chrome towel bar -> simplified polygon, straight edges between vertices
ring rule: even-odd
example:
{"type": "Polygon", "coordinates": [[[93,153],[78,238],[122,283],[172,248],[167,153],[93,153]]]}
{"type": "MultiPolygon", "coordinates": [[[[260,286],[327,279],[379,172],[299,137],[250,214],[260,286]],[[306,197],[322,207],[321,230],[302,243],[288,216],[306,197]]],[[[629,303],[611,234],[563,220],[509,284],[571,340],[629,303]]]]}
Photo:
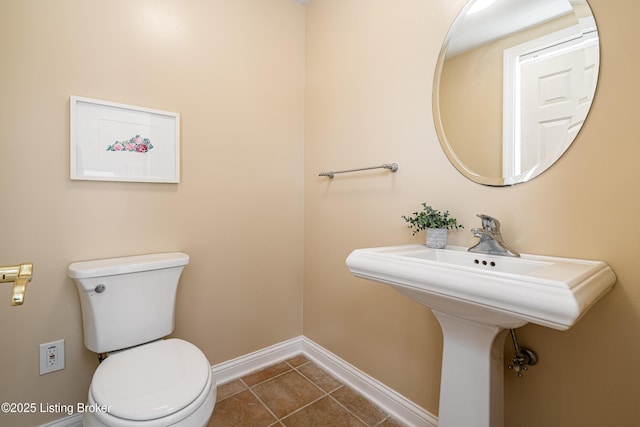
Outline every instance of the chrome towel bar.
{"type": "Polygon", "coordinates": [[[332,179],[337,174],[355,172],[376,169],[387,169],[393,172],[397,171],[399,167],[397,163],[390,163],[388,164],[384,164],[380,166],[367,167],[338,171],[334,171],[322,172],[317,176],[326,176],[332,179]]]}

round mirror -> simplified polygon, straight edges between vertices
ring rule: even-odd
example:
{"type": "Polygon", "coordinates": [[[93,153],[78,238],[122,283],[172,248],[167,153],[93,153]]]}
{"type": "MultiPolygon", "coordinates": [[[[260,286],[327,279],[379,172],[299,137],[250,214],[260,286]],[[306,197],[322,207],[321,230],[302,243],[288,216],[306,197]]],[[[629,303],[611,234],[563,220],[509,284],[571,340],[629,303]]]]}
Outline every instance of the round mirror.
{"type": "Polygon", "coordinates": [[[433,103],[435,125],[441,145],[449,159],[460,172],[477,183],[495,186],[506,186],[525,182],[539,175],[555,163],[570,146],[586,119],[596,88],[599,66],[599,40],[594,18],[586,0],[471,0],[463,9],[452,24],[442,48],[435,73],[433,103]]]}

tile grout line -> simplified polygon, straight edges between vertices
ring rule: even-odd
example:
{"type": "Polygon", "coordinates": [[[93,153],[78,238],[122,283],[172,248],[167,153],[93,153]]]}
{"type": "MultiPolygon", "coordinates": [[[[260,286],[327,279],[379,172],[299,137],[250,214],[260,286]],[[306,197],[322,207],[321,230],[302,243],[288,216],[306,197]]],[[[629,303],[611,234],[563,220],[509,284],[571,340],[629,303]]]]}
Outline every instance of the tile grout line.
{"type": "Polygon", "coordinates": [[[331,394],[332,393],[346,386],[341,381],[339,386],[330,391],[326,391],[316,384],[313,380],[309,378],[297,369],[304,366],[313,363],[309,360],[297,366],[293,366],[286,359],[285,362],[291,369],[267,379],[259,383],[257,383],[252,386],[248,386],[245,382],[240,379],[250,391],[267,410],[276,418],[276,422],[269,426],[272,426],[278,423],[285,425],[283,421],[288,417],[303,410],[304,409],[327,397],[331,399],[365,425],[369,427],[369,424],[365,422],[358,416],[335,399],[331,394]],[[266,382],[281,376],[293,370],[322,392],[324,394],[280,418],[278,418],[260,398],[253,392],[252,387],[266,382]]]}
{"type": "MultiPolygon", "coordinates": [[[[238,379],[244,384],[247,389],[274,418],[276,421],[269,426],[279,424],[283,425],[282,420],[295,413],[309,406],[328,395],[329,394],[300,372],[293,366],[285,360],[284,363],[290,367],[290,369],[262,381],[251,386],[248,386],[245,381],[241,378],[238,379]],[[321,391],[323,395],[312,401],[289,413],[284,415],[283,417],[278,417],[258,395],[253,391],[253,387],[267,382],[277,378],[292,371],[294,371],[300,375],[321,391]]],[[[308,361],[299,366],[304,366],[312,361],[308,361]]],[[[234,394],[238,394],[239,392],[234,394]]]]}
{"type": "Polygon", "coordinates": [[[339,381],[338,381],[341,385],[330,391],[326,391],[317,385],[313,380],[309,378],[302,372],[297,369],[314,362],[308,360],[306,362],[302,364],[297,367],[292,366],[288,361],[284,361],[295,370],[302,376],[321,390],[325,393],[325,395],[289,414],[287,416],[292,414],[316,402],[322,398],[327,397],[331,398],[332,400],[365,425],[369,427],[375,427],[381,425],[385,421],[390,418],[390,415],[385,412],[383,412],[385,416],[382,420],[371,425],[335,398],[332,394],[347,385],[339,381]]]}
{"type": "Polygon", "coordinates": [[[334,397],[330,395],[328,396],[335,401],[335,402],[346,410],[365,425],[368,427],[372,427],[368,423],[363,420],[356,414],[344,405],[334,397]]]}
{"type": "MultiPolygon", "coordinates": [[[[332,394],[333,393],[342,388],[347,387],[343,382],[338,381],[341,385],[337,387],[330,391],[326,391],[316,384],[313,380],[309,378],[297,369],[287,362],[290,366],[304,378],[306,379],[322,391],[324,395],[293,412],[287,416],[291,415],[315,403],[321,399],[328,397],[366,426],[371,427],[368,423],[363,420],[356,414],[336,399],[332,394]]],[[[301,367],[311,363],[313,363],[309,360],[297,367],[301,367]]],[[[389,416],[386,413],[387,417],[383,421],[389,416]]]]}
{"type": "MultiPolygon", "coordinates": [[[[280,423],[280,418],[273,413],[273,412],[252,389],[252,387],[250,387],[246,384],[242,378],[240,378],[240,381],[246,386],[247,386],[248,391],[255,397],[266,410],[274,417],[275,421],[274,423],[270,424],[270,426],[280,423]]],[[[261,382],[262,383],[257,383],[259,384],[263,383],[261,382]]],[[[262,381],[265,382],[267,381],[262,381]]]]}
{"type": "MultiPolygon", "coordinates": [[[[295,370],[289,363],[285,363],[290,367],[290,369],[270,377],[264,380],[249,386],[244,380],[245,376],[251,375],[251,373],[246,375],[243,377],[238,378],[233,381],[240,381],[244,385],[245,389],[237,391],[234,393],[228,396],[216,403],[222,402],[223,401],[247,390],[251,391],[255,397],[255,393],[250,389],[255,386],[259,385],[271,380],[279,377],[291,371],[291,370],[295,370]]],[[[259,401],[265,406],[263,402],[258,398],[259,401]]],[[[229,384],[226,383],[222,385],[229,384]]]]}
{"type": "MultiPolygon", "coordinates": [[[[302,373],[297,369],[308,364],[313,363],[307,359],[307,361],[296,367],[292,365],[287,360],[283,361],[294,371],[314,386],[320,390],[323,394],[317,398],[313,400],[291,412],[285,415],[281,418],[278,418],[278,422],[285,425],[283,422],[284,419],[312,405],[322,399],[329,396],[329,392],[327,392],[316,384],[316,383],[302,373]]],[[[344,386],[342,383],[341,386],[336,388],[332,392],[344,386]]],[[[273,379],[282,374],[272,377],[273,379]]],[[[266,407],[264,403],[262,404],[266,407]]]]}
{"type": "Polygon", "coordinates": [[[304,409],[312,405],[322,399],[328,396],[328,394],[325,394],[304,405],[288,414],[278,420],[283,423],[283,420],[294,414],[299,412],[304,409]]]}
{"type": "MultiPolygon", "coordinates": [[[[331,395],[347,385],[338,380],[339,386],[329,391],[326,391],[298,369],[308,365],[313,364],[313,361],[305,358],[305,362],[297,366],[293,366],[288,359],[283,361],[290,369],[287,370],[250,386],[241,378],[236,379],[246,388],[224,398],[220,402],[232,397],[246,390],[248,390],[268,412],[274,417],[275,421],[268,426],[271,427],[279,425],[285,426],[284,419],[314,404],[325,397],[329,397],[336,403],[363,424],[368,427],[374,427],[379,426],[392,417],[385,413],[385,418],[378,422],[371,425],[363,420],[355,413],[331,395]],[[254,387],[279,377],[292,371],[294,371],[321,391],[322,395],[282,417],[278,417],[253,390],[254,387]]],[[[325,372],[329,376],[334,379],[331,375],[325,372]]]]}

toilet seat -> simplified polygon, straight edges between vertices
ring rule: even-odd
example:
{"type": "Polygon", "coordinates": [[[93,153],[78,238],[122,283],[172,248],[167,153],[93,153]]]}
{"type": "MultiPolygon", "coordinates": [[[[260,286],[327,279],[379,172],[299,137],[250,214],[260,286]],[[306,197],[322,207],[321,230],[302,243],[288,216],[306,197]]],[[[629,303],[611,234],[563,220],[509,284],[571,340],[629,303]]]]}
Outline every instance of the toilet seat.
{"type": "Polygon", "coordinates": [[[150,343],[111,355],[99,366],[94,375],[89,392],[89,407],[107,408],[106,412],[96,412],[91,415],[105,425],[149,426],[174,424],[196,412],[204,405],[213,407],[215,392],[210,365],[205,355],[196,347],[190,343],[179,339],[168,339],[150,343]]]}

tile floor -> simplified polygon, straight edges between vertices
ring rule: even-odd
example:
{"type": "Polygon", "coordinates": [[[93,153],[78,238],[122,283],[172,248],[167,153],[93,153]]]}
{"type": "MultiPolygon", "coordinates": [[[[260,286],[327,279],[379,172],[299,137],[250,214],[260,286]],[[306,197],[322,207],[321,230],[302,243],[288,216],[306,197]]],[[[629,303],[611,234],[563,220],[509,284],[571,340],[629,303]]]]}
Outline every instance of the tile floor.
{"type": "Polygon", "coordinates": [[[392,418],[362,396],[325,372],[303,355],[299,355],[218,387],[216,405],[208,427],[222,427],[299,426],[303,427],[322,426],[338,427],[343,426],[399,427],[404,425],[392,418]]]}

